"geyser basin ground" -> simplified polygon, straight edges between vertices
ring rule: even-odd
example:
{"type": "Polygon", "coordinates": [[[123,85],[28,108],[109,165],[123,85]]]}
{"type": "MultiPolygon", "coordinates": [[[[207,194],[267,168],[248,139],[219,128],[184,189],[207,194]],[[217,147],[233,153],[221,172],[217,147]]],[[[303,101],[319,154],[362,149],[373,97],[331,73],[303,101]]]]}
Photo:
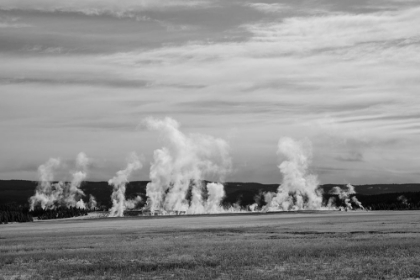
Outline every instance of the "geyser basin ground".
{"type": "Polygon", "coordinates": [[[148,218],[129,217],[125,218],[49,221],[25,224],[15,224],[3,226],[0,232],[0,279],[10,279],[19,276],[23,279],[196,279],[391,279],[420,278],[420,211],[394,211],[365,212],[281,213],[262,215],[187,216],[148,218]]]}

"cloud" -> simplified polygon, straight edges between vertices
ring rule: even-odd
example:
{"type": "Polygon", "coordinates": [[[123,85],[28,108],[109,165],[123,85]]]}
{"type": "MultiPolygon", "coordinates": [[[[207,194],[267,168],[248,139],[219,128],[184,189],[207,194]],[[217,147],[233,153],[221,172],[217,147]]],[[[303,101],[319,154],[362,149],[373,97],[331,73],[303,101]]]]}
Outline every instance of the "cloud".
{"type": "Polygon", "coordinates": [[[289,10],[291,7],[285,4],[275,3],[249,3],[245,5],[249,7],[250,7],[262,12],[267,13],[274,13],[283,12],[289,10]]]}
{"type": "Polygon", "coordinates": [[[0,28],[25,28],[32,27],[32,25],[25,23],[20,22],[20,19],[16,17],[6,16],[0,15],[0,28]]]}
{"type": "Polygon", "coordinates": [[[46,53],[44,54],[35,54],[31,56],[20,56],[14,55],[0,54],[2,65],[0,68],[0,85],[16,85],[35,84],[51,86],[91,86],[117,88],[141,88],[149,86],[150,82],[133,76],[129,77],[128,71],[124,71],[123,67],[120,67],[120,72],[115,66],[105,65],[97,55],[62,55],[54,53],[46,53]]]}
{"type": "Polygon", "coordinates": [[[31,27],[31,25],[20,23],[10,23],[0,22],[0,28],[22,28],[31,27]]]}
{"type": "MultiPolygon", "coordinates": [[[[232,113],[270,115],[285,120],[293,119],[297,122],[304,122],[308,119],[319,118],[319,112],[329,112],[335,114],[338,122],[347,123],[346,128],[354,126],[349,123],[354,120],[372,118],[371,125],[363,121],[366,126],[378,129],[377,123],[389,124],[386,119],[393,115],[400,115],[398,103],[405,107],[407,114],[414,112],[417,98],[415,94],[420,83],[415,78],[420,72],[416,64],[420,51],[420,44],[415,44],[418,32],[411,27],[418,23],[419,8],[362,14],[333,14],[320,16],[292,17],[279,22],[261,22],[241,26],[253,35],[246,42],[195,42],[152,49],[104,55],[69,56],[64,55],[34,56],[29,59],[15,57],[2,59],[5,65],[9,65],[1,75],[3,83],[32,83],[97,86],[117,88],[147,88],[148,92],[162,96],[169,96],[162,91],[169,91],[177,94],[177,101],[165,100],[159,110],[179,114],[184,113],[188,114],[207,113],[211,115],[232,113]],[[191,101],[198,91],[197,104],[191,101]],[[397,89],[400,94],[399,98],[394,94],[397,89]],[[223,106],[234,102],[236,106],[223,106]],[[199,106],[206,102],[210,106],[199,106]],[[212,99],[217,103],[212,106],[212,99]]],[[[151,113],[156,112],[155,108],[149,108],[151,113]]],[[[407,118],[402,125],[407,125],[407,118]]]]}
{"type": "MultiPolygon", "coordinates": [[[[419,32],[411,27],[420,24],[420,8],[411,8],[411,9],[389,12],[381,12],[362,14],[355,14],[343,13],[318,16],[297,17],[287,18],[280,22],[250,24],[245,26],[250,31],[254,34],[253,41],[271,44],[270,53],[274,55],[284,53],[292,53],[307,54],[308,52],[328,50],[336,48],[352,47],[359,44],[388,42],[392,42],[396,40],[407,40],[411,38],[418,41],[419,32]]],[[[380,45],[376,47],[388,47],[385,45],[380,45]]]]}
{"type": "Polygon", "coordinates": [[[194,9],[207,7],[212,4],[210,1],[202,0],[171,0],[165,1],[143,0],[121,0],[117,1],[109,0],[75,0],[58,2],[53,0],[40,0],[35,2],[26,0],[5,0],[0,3],[0,10],[18,10],[33,11],[56,12],[64,12],[79,13],[91,16],[106,15],[110,15],[119,18],[134,18],[140,20],[145,20],[139,13],[146,11],[157,11],[171,9],[194,9]]]}
{"type": "Polygon", "coordinates": [[[338,161],[353,162],[359,162],[364,161],[364,158],[362,153],[357,151],[355,152],[350,152],[349,154],[337,156],[336,158],[338,161]]]}
{"type": "Polygon", "coordinates": [[[419,32],[411,27],[420,23],[420,7],[396,12],[388,12],[365,14],[336,14],[325,16],[294,17],[278,22],[248,24],[241,27],[252,33],[252,37],[245,43],[217,43],[211,44],[192,43],[180,46],[168,47],[142,52],[121,53],[113,57],[114,61],[134,66],[146,63],[152,68],[163,64],[167,67],[187,65],[193,66],[198,65],[217,66],[221,64],[234,63],[241,59],[241,63],[246,63],[253,59],[255,63],[261,61],[267,64],[266,58],[276,60],[283,59],[283,63],[288,63],[298,62],[300,68],[303,61],[310,67],[314,64],[333,59],[341,67],[340,62],[347,63],[367,61],[368,62],[378,62],[397,61],[403,58],[412,57],[415,61],[420,58],[418,54],[419,44],[415,44],[418,40],[419,32]]]}
{"type": "Polygon", "coordinates": [[[110,0],[73,0],[59,3],[53,0],[40,0],[35,3],[33,1],[25,0],[3,0],[0,6],[1,9],[11,9],[34,10],[73,10],[90,11],[90,13],[94,14],[100,11],[124,10],[135,11],[152,10],[170,8],[190,8],[206,6],[210,5],[213,2],[204,0],[170,0],[166,1],[142,0],[121,0],[117,2],[110,0]]]}
{"type": "Polygon", "coordinates": [[[66,77],[35,78],[26,78],[22,77],[16,78],[4,78],[0,77],[0,84],[44,84],[52,86],[59,85],[80,85],[101,86],[105,87],[126,88],[135,88],[146,87],[149,83],[146,81],[139,80],[109,79],[92,79],[92,77],[88,77],[85,79],[81,78],[77,79],[66,77]]]}

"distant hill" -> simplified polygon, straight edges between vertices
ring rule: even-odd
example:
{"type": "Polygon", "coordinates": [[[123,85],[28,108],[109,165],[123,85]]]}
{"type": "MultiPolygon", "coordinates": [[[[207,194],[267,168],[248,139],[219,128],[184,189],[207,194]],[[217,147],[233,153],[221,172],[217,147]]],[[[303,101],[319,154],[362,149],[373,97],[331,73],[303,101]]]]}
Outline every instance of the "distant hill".
{"type": "MultiPolygon", "coordinates": [[[[242,205],[252,204],[255,196],[261,192],[276,191],[279,184],[265,184],[255,183],[233,182],[229,182],[225,184],[226,197],[224,203],[239,203],[242,205]]],[[[33,181],[17,180],[0,180],[0,204],[3,204],[12,202],[23,205],[28,203],[28,199],[34,194],[36,187],[38,183],[33,181]]],[[[378,184],[374,185],[355,185],[356,192],[360,195],[368,196],[375,195],[420,192],[420,184],[378,184]]],[[[81,187],[87,196],[91,194],[95,197],[100,204],[104,206],[109,207],[111,203],[110,199],[112,188],[107,182],[84,182],[81,187]]],[[[127,198],[133,198],[139,195],[146,199],[146,186],[149,181],[136,181],[131,182],[127,185],[126,194],[127,198]]],[[[335,186],[345,186],[338,184],[327,184],[321,186],[325,193],[335,186]]]]}
{"type": "Polygon", "coordinates": [[[33,195],[36,187],[38,183],[33,181],[15,180],[0,180],[0,204],[11,203],[9,202],[14,202],[18,204],[23,204],[27,203],[29,198],[33,195]]]}

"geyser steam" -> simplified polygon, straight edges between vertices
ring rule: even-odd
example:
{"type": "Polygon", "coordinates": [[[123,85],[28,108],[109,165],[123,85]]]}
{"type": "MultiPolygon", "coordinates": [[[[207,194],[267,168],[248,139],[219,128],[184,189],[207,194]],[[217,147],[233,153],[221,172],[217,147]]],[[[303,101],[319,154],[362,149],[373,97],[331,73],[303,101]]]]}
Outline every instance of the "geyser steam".
{"type": "MultiPolygon", "coordinates": [[[[39,178],[40,178],[39,183],[36,189],[35,195],[29,199],[31,211],[38,205],[44,209],[53,209],[60,206],[70,207],[87,208],[82,198],[86,194],[80,189],[81,183],[87,178],[87,168],[89,160],[84,153],[78,153],[76,160],[76,165],[77,171],[73,172],[71,182],[63,182],[53,183],[54,179],[54,172],[60,165],[60,160],[57,158],[52,158],[38,168],[39,178]]],[[[94,196],[89,200],[96,203],[94,196]]]]}
{"type": "Polygon", "coordinates": [[[248,207],[252,212],[259,206],[262,195],[266,204],[262,209],[264,211],[282,211],[305,210],[310,210],[343,209],[336,206],[336,197],[340,200],[341,204],[344,204],[346,210],[352,210],[353,206],[359,208],[364,209],[362,205],[354,195],[356,193],[353,186],[349,184],[343,189],[339,187],[335,187],[328,193],[337,196],[331,197],[327,203],[323,201],[323,192],[319,185],[317,176],[308,173],[308,169],[312,156],[312,148],[309,141],[296,141],[290,138],[282,138],[279,140],[277,154],[285,158],[279,166],[280,171],[283,177],[281,184],[276,193],[269,192],[256,196],[256,203],[248,207]]]}
{"type": "Polygon", "coordinates": [[[231,162],[229,154],[229,146],[225,140],[206,135],[192,134],[187,135],[181,132],[179,123],[171,118],[160,120],[152,118],[147,118],[144,123],[148,129],[158,131],[164,139],[165,146],[154,151],[154,159],[150,171],[150,182],[147,186],[146,190],[148,198],[146,208],[152,212],[197,214],[204,213],[214,213],[222,211],[221,202],[225,194],[223,185],[219,183],[210,183],[206,184],[203,180],[205,176],[216,176],[218,180],[222,180],[231,167],[231,162]]]}
{"type": "Polygon", "coordinates": [[[283,176],[283,180],[276,193],[266,193],[264,198],[267,204],[264,208],[265,211],[270,211],[281,210],[285,211],[292,210],[315,209],[320,209],[322,205],[322,193],[318,187],[319,185],[317,176],[309,174],[307,170],[311,160],[312,152],[310,142],[298,142],[290,138],[282,138],[279,140],[277,153],[285,157],[285,160],[278,166],[283,176]]]}
{"type": "MultiPolygon", "coordinates": [[[[123,170],[118,171],[115,177],[114,177],[108,181],[109,185],[113,186],[113,192],[111,196],[112,203],[113,205],[110,211],[109,217],[123,217],[124,210],[127,208],[134,208],[137,201],[127,201],[125,197],[126,185],[129,181],[128,180],[132,172],[141,168],[142,168],[141,162],[139,160],[137,155],[134,153],[129,157],[127,167],[123,170]]],[[[137,200],[141,199],[140,197],[136,197],[137,200]]]]}
{"type": "MultiPolygon", "coordinates": [[[[364,208],[361,203],[356,197],[357,196],[350,196],[356,194],[356,192],[354,186],[347,184],[347,185],[344,189],[337,186],[332,189],[328,194],[337,195],[339,200],[345,205],[345,209],[348,210],[352,210],[354,204],[358,208],[364,209],[364,208]]],[[[329,200],[328,204],[329,206],[333,206],[335,202],[335,198],[333,197],[329,200]]]]}

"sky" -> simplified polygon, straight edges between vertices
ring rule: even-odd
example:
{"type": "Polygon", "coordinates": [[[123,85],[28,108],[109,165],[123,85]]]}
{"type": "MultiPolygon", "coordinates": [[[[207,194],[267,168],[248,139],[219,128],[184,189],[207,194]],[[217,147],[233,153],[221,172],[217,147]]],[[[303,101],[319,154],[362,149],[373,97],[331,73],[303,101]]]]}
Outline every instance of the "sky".
{"type": "Polygon", "coordinates": [[[420,0],[289,0],[285,1],[217,0],[0,0],[0,179],[37,179],[37,167],[52,157],[57,157],[68,163],[70,170],[77,154],[83,151],[92,159],[88,181],[107,180],[124,167],[127,156],[133,151],[140,154],[144,167],[132,180],[148,180],[154,150],[163,146],[157,134],[140,125],[143,119],[171,117],[179,122],[184,133],[197,133],[211,135],[228,141],[233,164],[226,181],[279,183],[282,178],[277,168],[281,160],[276,153],[279,138],[287,137],[312,143],[313,156],[310,172],[318,175],[321,183],[354,184],[420,182],[420,0]]]}

